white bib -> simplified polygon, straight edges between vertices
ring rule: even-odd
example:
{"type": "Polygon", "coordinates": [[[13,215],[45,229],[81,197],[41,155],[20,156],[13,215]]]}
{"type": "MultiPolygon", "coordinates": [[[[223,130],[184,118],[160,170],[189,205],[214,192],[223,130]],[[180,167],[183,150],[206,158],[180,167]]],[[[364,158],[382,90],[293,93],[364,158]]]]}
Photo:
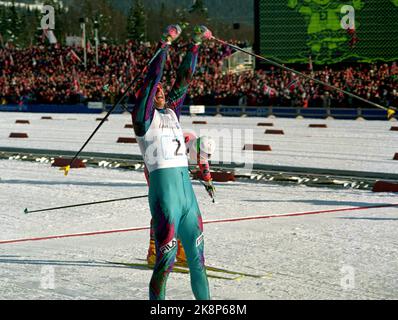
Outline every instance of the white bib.
{"type": "Polygon", "coordinates": [[[161,169],[181,167],[188,167],[188,160],[186,154],[186,148],[183,133],[179,122],[175,112],[171,109],[167,108],[164,114],[155,109],[154,116],[151,125],[146,134],[142,137],[136,137],[147,168],[150,173],[156,170],[161,169]]]}

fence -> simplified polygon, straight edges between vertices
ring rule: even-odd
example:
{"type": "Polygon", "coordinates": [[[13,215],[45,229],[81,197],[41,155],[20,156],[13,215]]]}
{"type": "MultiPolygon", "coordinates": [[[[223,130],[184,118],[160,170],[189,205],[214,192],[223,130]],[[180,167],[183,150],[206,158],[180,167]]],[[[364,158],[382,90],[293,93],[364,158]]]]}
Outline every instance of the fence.
{"type": "MultiPolygon", "coordinates": [[[[312,119],[324,119],[329,118],[351,120],[361,118],[368,120],[387,120],[387,115],[386,111],[378,109],[352,108],[310,108],[290,107],[252,106],[226,106],[221,105],[217,106],[206,106],[204,116],[222,116],[239,117],[243,116],[252,117],[266,117],[273,116],[283,118],[295,118],[300,117],[312,119]]],[[[98,114],[109,110],[113,106],[109,105],[105,105],[103,109],[93,109],[83,104],[78,105],[0,105],[0,111],[13,112],[53,113],[87,113],[98,114]]],[[[113,113],[120,114],[126,111],[121,107],[117,107],[113,113]]],[[[189,107],[184,107],[182,114],[190,116],[189,107]]],[[[129,105],[129,110],[132,110],[133,105],[129,105]]]]}

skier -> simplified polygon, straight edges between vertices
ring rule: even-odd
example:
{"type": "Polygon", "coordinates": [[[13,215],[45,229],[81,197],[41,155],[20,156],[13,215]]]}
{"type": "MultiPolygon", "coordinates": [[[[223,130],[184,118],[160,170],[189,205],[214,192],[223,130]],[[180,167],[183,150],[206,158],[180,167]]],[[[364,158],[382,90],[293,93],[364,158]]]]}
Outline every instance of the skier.
{"type": "Polygon", "coordinates": [[[193,37],[184,60],[179,69],[176,81],[169,95],[167,101],[160,81],[169,48],[172,42],[178,38],[181,33],[181,28],[177,25],[171,25],[165,31],[158,46],[157,54],[151,62],[142,86],[137,95],[137,102],[132,114],[132,119],[137,140],[147,168],[149,173],[149,202],[153,223],[157,257],[149,287],[149,295],[151,300],[165,300],[166,283],[173,266],[177,251],[177,238],[181,239],[186,254],[191,277],[191,286],[196,299],[209,300],[210,294],[205,267],[203,225],[202,218],[189,176],[187,155],[183,134],[179,121],[181,110],[189,84],[195,71],[199,48],[203,40],[211,38],[212,34],[206,27],[200,26],[195,28],[193,37]]]}
{"type": "MultiPolygon", "coordinates": [[[[193,133],[184,133],[185,143],[187,148],[186,151],[189,162],[199,166],[200,174],[200,178],[204,181],[204,185],[210,197],[214,199],[215,188],[212,182],[212,178],[208,161],[215,150],[215,141],[211,138],[206,136],[198,137],[193,133]]],[[[156,260],[156,250],[154,233],[153,222],[151,219],[150,240],[147,256],[147,261],[149,265],[154,265],[156,260]]],[[[180,240],[178,238],[178,244],[176,260],[177,264],[185,266],[187,265],[186,255],[180,240]]],[[[149,172],[145,166],[145,176],[149,186],[149,172]]]]}

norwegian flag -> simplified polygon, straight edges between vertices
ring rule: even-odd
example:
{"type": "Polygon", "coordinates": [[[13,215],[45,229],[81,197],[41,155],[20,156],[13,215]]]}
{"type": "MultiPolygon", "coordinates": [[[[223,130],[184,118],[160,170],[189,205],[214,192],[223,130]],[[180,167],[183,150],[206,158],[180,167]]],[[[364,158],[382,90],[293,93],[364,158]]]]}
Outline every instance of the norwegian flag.
{"type": "Polygon", "coordinates": [[[264,94],[270,96],[274,94],[275,92],[275,90],[267,85],[268,84],[264,84],[263,89],[264,94]]]}
{"type": "MultiPolygon", "coordinates": [[[[287,85],[287,89],[292,93],[297,89],[301,92],[305,92],[305,90],[301,82],[297,78],[293,80],[287,85]]],[[[295,74],[294,75],[295,77],[295,74]]]]}
{"type": "Polygon", "coordinates": [[[73,67],[72,71],[73,79],[73,84],[76,92],[81,93],[80,83],[79,82],[79,78],[77,73],[74,67],[73,67]]]}
{"type": "Polygon", "coordinates": [[[88,53],[91,54],[93,52],[92,47],[90,40],[88,40],[87,43],[86,48],[88,53]]]}
{"type": "Polygon", "coordinates": [[[347,82],[347,83],[351,84],[354,79],[354,78],[351,68],[348,68],[345,73],[345,79],[347,82]]]}
{"type": "Polygon", "coordinates": [[[287,86],[287,89],[291,92],[292,92],[297,88],[298,88],[300,84],[298,80],[296,79],[294,79],[294,80],[290,82],[287,86]]]}
{"type": "Polygon", "coordinates": [[[78,61],[81,63],[82,62],[78,55],[77,55],[73,49],[71,49],[69,54],[72,59],[75,64],[77,60],[78,61]]]}

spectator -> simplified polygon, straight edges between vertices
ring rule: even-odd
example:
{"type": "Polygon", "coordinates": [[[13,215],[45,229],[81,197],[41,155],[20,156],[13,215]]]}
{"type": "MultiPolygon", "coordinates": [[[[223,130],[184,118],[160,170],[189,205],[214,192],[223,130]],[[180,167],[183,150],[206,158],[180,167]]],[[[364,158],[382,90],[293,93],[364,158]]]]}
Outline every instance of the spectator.
{"type": "MultiPolygon", "coordinates": [[[[110,103],[114,102],[114,96],[126,89],[129,84],[141,71],[155,49],[154,45],[142,44],[131,41],[122,46],[102,44],[99,49],[99,66],[95,66],[95,52],[89,52],[87,70],[83,68],[79,57],[83,56],[82,48],[33,46],[24,49],[6,48],[0,49],[0,103],[7,103],[40,103],[71,104],[89,101],[104,101],[110,103]],[[108,91],[102,88],[109,84],[108,91]]],[[[213,42],[203,46],[196,73],[187,96],[186,103],[212,105],[284,106],[307,107],[347,107],[362,106],[364,104],[345,95],[316,84],[312,81],[302,81],[293,74],[272,67],[268,70],[247,71],[237,74],[225,74],[222,70],[223,59],[231,54],[230,48],[213,42]]],[[[337,70],[327,67],[313,73],[315,78],[385,106],[398,106],[398,68],[395,63],[385,64],[361,64],[342,70],[337,70]]],[[[169,90],[175,79],[175,71],[181,61],[169,59],[162,80],[169,90]]],[[[184,42],[178,42],[177,50],[186,51],[184,42]]],[[[134,104],[134,95],[128,94],[129,102],[134,104]]],[[[246,44],[230,41],[242,47],[246,44]]],[[[182,56],[170,54],[177,57],[182,56]]]]}

